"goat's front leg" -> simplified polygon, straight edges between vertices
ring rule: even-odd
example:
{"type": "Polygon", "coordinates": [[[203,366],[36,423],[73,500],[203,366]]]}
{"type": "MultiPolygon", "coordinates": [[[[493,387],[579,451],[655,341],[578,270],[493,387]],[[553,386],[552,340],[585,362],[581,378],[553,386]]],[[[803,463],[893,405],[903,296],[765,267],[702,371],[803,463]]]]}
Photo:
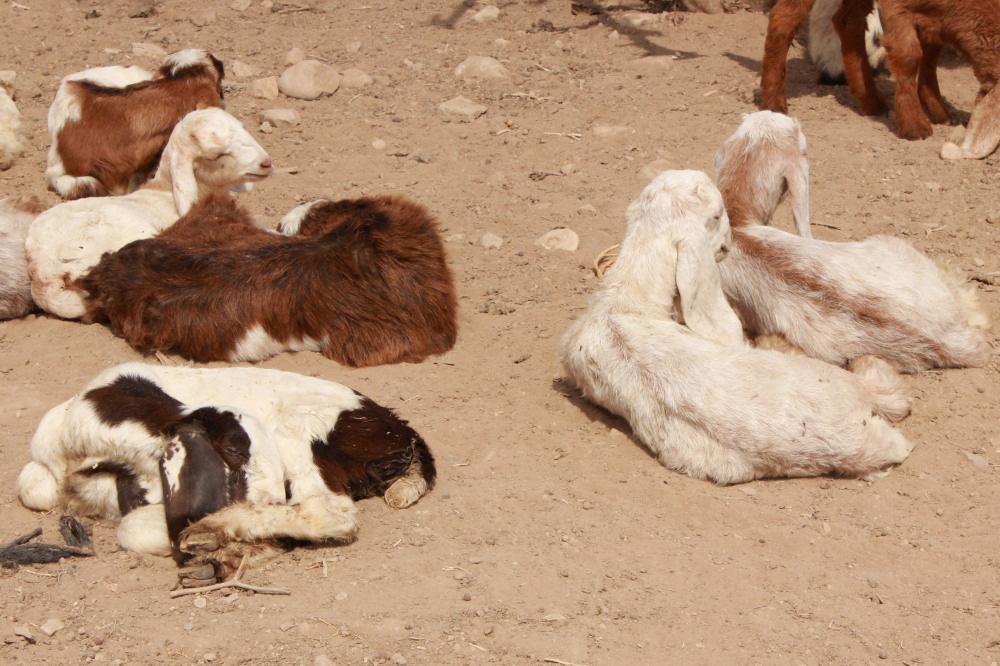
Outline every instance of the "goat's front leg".
{"type": "Polygon", "coordinates": [[[760,109],[787,113],[787,102],[785,91],[787,59],[789,50],[796,33],[813,6],[813,0],[779,0],[770,12],[762,64],[760,109]]]}
{"type": "Polygon", "coordinates": [[[841,42],[844,70],[850,92],[857,99],[863,115],[880,115],[886,112],[887,108],[877,89],[872,68],[867,56],[865,39],[867,15],[873,10],[872,0],[843,0],[842,5],[833,18],[833,23],[841,42]]]}
{"type": "Polygon", "coordinates": [[[288,538],[314,543],[331,542],[349,542],[355,540],[358,528],[356,507],[349,497],[332,493],[309,496],[294,504],[253,505],[245,502],[230,505],[203,518],[184,529],[179,538],[179,551],[189,558],[186,570],[213,565],[216,577],[224,576],[236,568],[244,555],[255,554],[277,539],[288,538]]]}
{"type": "Polygon", "coordinates": [[[918,94],[924,109],[933,124],[947,124],[950,120],[950,115],[941,94],[937,77],[937,68],[938,60],[942,47],[941,43],[929,43],[925,41],[922,45],[923,51],[918,78],[918,94]]]}
{"type": "Polygon", "coordinates": [[[899,136],[909,140],[925,139],[933,134],[933,128],[922,107],[918,92],[917,79],[922,57],[921,45],[917,31],[911,20],[899,10],[887,3],[882,14],[885,35],[884,42],[887,52],[887,60],[890,71],[896,82],[895,110],[899,136]]]}

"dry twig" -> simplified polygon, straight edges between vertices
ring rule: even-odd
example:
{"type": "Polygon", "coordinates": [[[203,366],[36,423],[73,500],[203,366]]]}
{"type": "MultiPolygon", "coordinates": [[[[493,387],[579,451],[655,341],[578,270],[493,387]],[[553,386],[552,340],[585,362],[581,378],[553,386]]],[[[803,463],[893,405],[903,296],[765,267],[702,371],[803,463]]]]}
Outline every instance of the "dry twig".
{"type": "Polygon", "coordinates": [[[248,560],[248,556],[244,556],[238,568],[233,577],[226,581],[219,583],[202,587],[174,590],[170,592],[170,599],[192,594],[196,594],[230,588],[234,588],[248,591],[252,591],[259,594],[282,595],[290,595],[291,591],[282,589],[259,587],[243,582],[241,578],[245,570],[245,567],[248,560]]]}

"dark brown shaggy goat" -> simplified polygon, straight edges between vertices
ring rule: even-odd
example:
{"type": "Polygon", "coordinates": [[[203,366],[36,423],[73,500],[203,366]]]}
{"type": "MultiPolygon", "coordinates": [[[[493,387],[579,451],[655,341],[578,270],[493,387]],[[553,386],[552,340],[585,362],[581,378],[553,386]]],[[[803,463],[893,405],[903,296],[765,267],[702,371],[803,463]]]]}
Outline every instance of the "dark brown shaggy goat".
{"type": "Polygon", "coordinates": [[[455,343],[457,332],[455,290],[436,222],[423,207],[396,195],[314,203],[305,214],[296,235],[284,236],[255,227],[248,213],[222,192],[203,198],[189,213],[157,237],[133,242],[115,253],[105,254],[100,263],[75,284],[87,294],[87,320],[108,323],[114,333],[142,352],[166,351],[200,362],[260,360],[284,350],[316,350],[345,365],[360,366],[422,361],[428,356],[447,352],[455,343]]]}
{"type": "Polygon", "coordinates": [[[223,106],[222,82],[225,70],[221,61],[204,51],[189,49],[169,56],[153,78],[121,87],[104,86],[86,79],[73,80],[72,76],[62,82],[49,113],[49,127],[52,143],[46,173],[49,187],[68,200],[91,196],[120,195],[136,188],[154,171],[173,128],[182,117],[196,109],[223,106]]]}

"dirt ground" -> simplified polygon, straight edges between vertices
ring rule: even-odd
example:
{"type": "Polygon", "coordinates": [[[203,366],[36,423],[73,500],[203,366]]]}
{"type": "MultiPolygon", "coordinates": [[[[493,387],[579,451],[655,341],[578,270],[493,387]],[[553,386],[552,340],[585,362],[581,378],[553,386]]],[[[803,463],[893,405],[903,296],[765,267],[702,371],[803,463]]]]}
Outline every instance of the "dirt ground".
{"type": "MultiPolygon", "coordinates": [[[[254,99],[247,79],[228,78],[227,105],[273,154],[278,174],[241,198],[260,218],[275,220],[303,198],[398,192],[425,203],[440,217],[461,296],[460,339],[453,352],[422,364],[350,370],[311,353],[284,354],[263,364],[343,382],[398,410],[426,437],[439,461],[440,484],[414,508],[394,513],[378,499],[361,503],[362,535],[352,546],[295,551],[249,571],[251,583],[289,588],[290,597],[210,594],[206,601],[167,598],[176,575],[173,562],[119,551],[111,524],[93,524],[97,557],[0,573],[0,658],[4,663],[427,664],[540,664],[788,663],[995,664],[1000,660],[1000,410],[997,357],[984,369],[928,372],[906,378],[916,398],[912,416],[898,427],[919,446],[905,463],[880,482],[812,478],[719,488],[660,467],[630,436],[626,425],[583,403],[560,379],[557,341],[596,283],[589,266],[595,254],[621,237],[624,209],[655,167],[711,170],[714,150],[752,108],[767,17],[757,14],[663,14],[630,31],[628,12],[571,15],[568,1],[501,1],[499,20],[478,24],[457,0],[332,0],[326,3],[255,0],[242,12],[225,3],[169,0],[152,17],[128,18],[138,5],[124,2],[21,0],[0,5],[0,69],[14,69],[29,149],[11,170],[0,174],[0,196],[36,194],[55,204],[44,186],[46,110],[60,77],[88,66],[157,62],[133,55],[132,43],[208,47],[228,64],[240,59],[262,76],[281,74],[286,52],[295,46],[338,67],[365,69],[376,82],[313,102],[254,99]],[[507,65],[508,79],[483,85],[458,81],[452,70],[469,55],[492,55],[507,65]],[[257,113],[276,106],[298,109],[303,124],[259,134],[257,113]],[[461,94],[489,108],[474,122],[453,122],[436,107],[461,94]],[[565,225],[580,234],[578,251],[544,251],[533,242],[544,232],[565,225]],[[66,625],[50,638],[38,627],[51,617],[66,625]],[[499,250],[479,244],[486,231],[504,238],[499,250]],[[36,644],[14,635],[15,626],[28,626],[36,644]]],[[[819,88],[799,46],[790,59],[790,104],[808,136],[816,235],[841,241],[885,232],[903,236],[942,263],[979,277],[978,290],[993,320],[999,319],[1000,157],[953,164],[936,157],[948,127],[926,142],[895,139],[886,120],[859,117],[845,88],[819,88]]],[[[13,487],[39,417],[107,366],[141,358],[104,328],[34,316],[0,325],[0,509],[1,541],[43,526],[47,540],[58,542],[57,515],[37,515],[19,506],[13,487]]],[[[943,94],[967,115],[977,88],[969,68],[954,64],[941,70],[943,94]]],[[[790,214],[782,209],[777,224],[790,229],[790,214]]]]}

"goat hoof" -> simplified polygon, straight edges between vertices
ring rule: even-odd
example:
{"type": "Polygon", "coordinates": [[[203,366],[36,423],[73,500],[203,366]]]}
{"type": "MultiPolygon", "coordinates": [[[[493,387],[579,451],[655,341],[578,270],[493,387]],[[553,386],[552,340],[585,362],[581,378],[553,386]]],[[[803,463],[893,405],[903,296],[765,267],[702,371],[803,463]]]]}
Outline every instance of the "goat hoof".
{"type": "Polygon", "coordinates": [[[899,136],[904,139],[913,141],[927,139],[933,135],[933,129],[929,122],[925,124],[921,123],[911,127],[909,126],[900,126],[899,131],[899,136]]]}
{"type": "Polygon", "coordinates": [[[210,561],[181,568],[178,572],[178,584],[183,588],[189,588],[202,587],[213,584],[220,580],[220,566],[213,561],[210,561]]]}
{"type": "Polygon", "coordinates": [[[189,528],[183,532],[180,539],[179,548],[181,552],[194,555],[201,553],[215,552],[222,546],[221,541],[217,534],[213,531],[207,530],[193,530],[189,528]]]}

